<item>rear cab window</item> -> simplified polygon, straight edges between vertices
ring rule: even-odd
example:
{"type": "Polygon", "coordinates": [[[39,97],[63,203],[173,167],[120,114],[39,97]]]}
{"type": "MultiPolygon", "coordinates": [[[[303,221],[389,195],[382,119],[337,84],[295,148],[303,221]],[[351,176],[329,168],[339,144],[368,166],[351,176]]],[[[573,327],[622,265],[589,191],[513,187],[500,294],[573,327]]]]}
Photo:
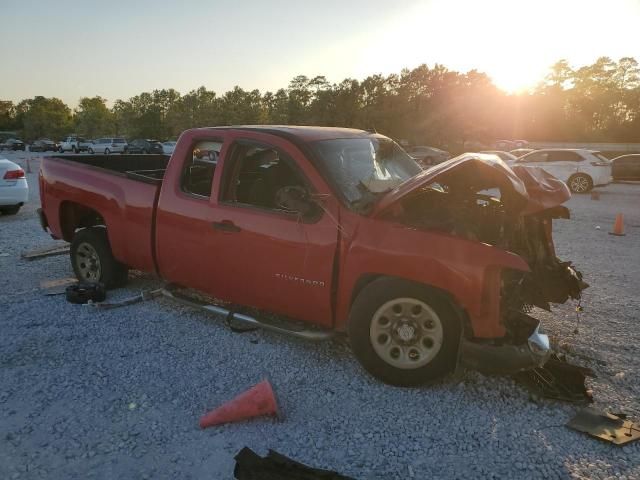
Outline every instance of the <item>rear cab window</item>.
{"type": "Polygon", "coordinates": [[[180,185],[183,192],[187,194],[195,196],[202,199],[210,199],[212,192],[212,188],[214,175],[218,162],[223,143],[222,139],[213,139],[196,141],[188,153],[183,166],[180,185]]]}

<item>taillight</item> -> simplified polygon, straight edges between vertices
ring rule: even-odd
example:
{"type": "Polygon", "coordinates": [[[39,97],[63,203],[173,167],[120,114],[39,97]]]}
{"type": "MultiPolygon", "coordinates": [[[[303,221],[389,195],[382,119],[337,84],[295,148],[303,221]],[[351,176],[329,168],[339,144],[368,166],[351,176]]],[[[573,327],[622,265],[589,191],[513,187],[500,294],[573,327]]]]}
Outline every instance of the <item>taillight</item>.
{"type": "Polygon", "coordinates": [[[16,180],[21,178],[25,178],[25,174],[24,170],[20,169],[16,169],[18,170],[10,170],[6,172],[3,178],[3,179],[8,180],[16,180]]]}
{"type": "Polygon", "coordinates": [[[592,167],[593,166],[600,167],[604,166],[608,166],[610,165],[609,162],[591,162],[592,167]]]}

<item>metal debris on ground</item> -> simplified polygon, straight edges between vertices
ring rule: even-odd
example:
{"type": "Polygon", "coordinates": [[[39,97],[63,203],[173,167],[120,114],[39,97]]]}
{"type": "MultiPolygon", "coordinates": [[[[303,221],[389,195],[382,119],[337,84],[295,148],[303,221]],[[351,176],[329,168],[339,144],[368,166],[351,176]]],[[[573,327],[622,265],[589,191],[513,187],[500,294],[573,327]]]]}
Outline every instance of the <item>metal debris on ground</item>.
{"type": "Polygon", "coordinates": [[[269,451],[266,457],[262,458],[246,446],[235,456],[236,464],[234,471],[234,477],[239,480],[356,480],[351,477],[344,476],[332,471],[313,468],[292,460],[287,457],[272,450],[269,451]]]}
{"type": "Polygon", "coordinates": [[[520,372],[514,376],[515,380],[530,391],[542,397],[579,404],[593,403],[592,392],[586,388],[585,383],[586,377],[595,377],[595,373],[589,368],[579,366],[568,363],[566,359],[554,353],[544,366],[531,370],[520,372]]]}
{"type": "Polygon", "coordinates": [[[150,300],[162,295],[163,288],[153,290],[143,291],[139,294],[125,299],[120,301],[107,303],[103,302],[98,303],[94,302],[88,302],[87,304],[93,307],[101,309],[111,309],[126,306],[145,301],[150,300]]]}
{"type": "Polygon", "coordinates": [[[28,251],[22,252],[21,256],[23,259],[32,260],[46,257],[50,256],[67,254],[70,250],[70,246],[67,244],[63,245],[57,245],[39,249],[28,251]]]}
{"type": "Polygon", "coordinates": [[[592,436],[618,445],[623,445],[632,441],[640,439],[640,425],[634,423],[626,419],[626,414],[613,414],[599,411],[591,407],[587,407],[578,412],[566,425],[570,428],[582,432],[587,433],[592,436]]]}

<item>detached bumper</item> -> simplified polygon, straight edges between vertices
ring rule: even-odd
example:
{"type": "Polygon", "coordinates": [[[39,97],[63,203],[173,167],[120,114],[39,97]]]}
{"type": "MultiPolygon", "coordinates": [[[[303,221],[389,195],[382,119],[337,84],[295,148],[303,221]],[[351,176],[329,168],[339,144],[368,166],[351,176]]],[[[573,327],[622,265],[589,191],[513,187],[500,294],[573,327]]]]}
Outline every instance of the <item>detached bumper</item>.
{"type": "Polygon", "coordinates": [[[479,343],[464,340],[462,344],[462,350],[461,363],[468,368],[489,374],[512,374],[521,371],[528,370],[542,366],[548,359],[551,353],[550,344],[548,336],[539,332],[539,326],[537,326],[524,345],[495,345],[479,343]]]}

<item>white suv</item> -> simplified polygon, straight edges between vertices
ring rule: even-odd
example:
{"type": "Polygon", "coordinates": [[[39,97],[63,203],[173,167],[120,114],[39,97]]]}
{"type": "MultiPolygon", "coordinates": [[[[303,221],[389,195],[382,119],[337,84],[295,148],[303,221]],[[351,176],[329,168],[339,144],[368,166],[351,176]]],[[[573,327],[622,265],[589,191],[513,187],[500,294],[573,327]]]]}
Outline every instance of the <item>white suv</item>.
{"type": "Polygon", "coordinates": [[[612,180],[612,169],[610,161],[599,152],[581,149],[543,149],[531,152],[517,159],[512,165],[536,166],[542,168],[552,175],[565,182],[573,193],[587,193],[595,186],[601,186],[609,184],[612,180]]]}
{"type": "Polygon", "coordinates": [[[102,153],[106,154],[115,153],[123,153],[127,151],[128,145],[125,139],[120,137],[115,138],[102,138],[95,140],[90,144],[88,149],[90,154],[97,153],[102,153]]]}

